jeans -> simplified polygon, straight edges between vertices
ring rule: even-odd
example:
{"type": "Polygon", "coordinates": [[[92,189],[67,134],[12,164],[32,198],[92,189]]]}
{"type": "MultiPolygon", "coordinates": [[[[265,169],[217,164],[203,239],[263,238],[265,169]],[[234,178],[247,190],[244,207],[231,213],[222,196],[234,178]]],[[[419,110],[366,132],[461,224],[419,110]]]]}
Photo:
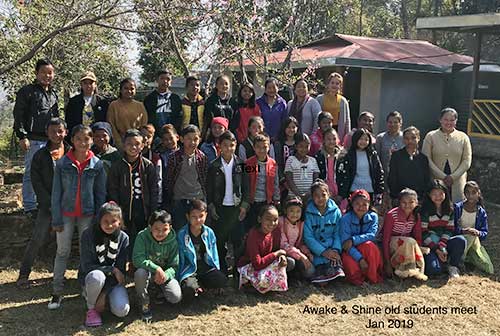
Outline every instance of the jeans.
{"type": "MultiPolygon", "coordinates": [[[[464,236],[460,235],[451,238],[447,241],[448,261],[448,265],[458,267],[461,261],[465,249],[467,245],[467,242],[464,236]]],[[[431,251],[428,255],[424,255],[425,265],[425,275],[435,275],[441,273],[443,270],[443,263],[438,257],[435,251],[431,251]]]]}
{"type": "MultiPolygon", "coordinates": [[[[138,268],[134,274],[135,288],[138,296],[140,300],[141,305],[148,304],[150,303],[150,300],[148,288],[152,275],[148,270],[142,268],[138,268]]],[[[159,286],[162,291],[164,296],[167,301],[174,304],[180,302],[182,298],[182,294],[180,286],[176,279],[171,279],[171,280],[159,286]]]]}
{"type": "Polygon", "coordinates": [[[20,269],[20,277],[27,278],[29,277],[34,260],[38,254],[40,247],[48,240],[49,234],[51,215],[50,210],[48,209],[39,208],[38,214],[36,220],[34,224],[32,235],[30,240],[25,250],[20,269]]]}
{"type": "Polygon", "coordinates": [[[36,196],[31,182],[31,163],[34,155],[38,150],[46,146],[46,141],[30,140],[30,146],[28,150],[25,154],[24,161],[25,171],[23,177],[22,191],[23,203],[24,211],[27,212],[31,211],[36,210],[37,206],[36,196]]]}
{"type": "MultiPolygon", "coordinates": [[[[106,276],[101,270],[94,270],[87,274],[85,278],[85,285],[84,289],[86,294],[87,309],[94,309],[97,300],[106,282],[106,276]]],[[[128,315],[130,309],[129,300],[126,288],[122,285],[118,284],[111,289],[108,293],[109,304],[111,312],[118,317],[124,317],[128,315]]]]}
{"type": "Polygon", "coordinates": [[[200,286],[209,289],[213,289],[222,288],[226,287],[228,280],[224,273],[216,269],[214,269],[204,274],[198,275],[194,275],[187,278],[182,281],[182,287],[183,297],[191,299],[195,297],[195,292],[200,286]]]}
{"type": "Polygon", "coordinates": [[[73,234],[76,225],[78,227],[79,245],[80,246],[81,237],[84,230],[90,227],[93,217],[69,217],[63,216],[64,230],[56,233],[57,249],[54,262],[53,287],[53,293],[57,295],[61,295],[64,288],[64,276],[66,269],[68,260],[70,256],[73,234]]]}

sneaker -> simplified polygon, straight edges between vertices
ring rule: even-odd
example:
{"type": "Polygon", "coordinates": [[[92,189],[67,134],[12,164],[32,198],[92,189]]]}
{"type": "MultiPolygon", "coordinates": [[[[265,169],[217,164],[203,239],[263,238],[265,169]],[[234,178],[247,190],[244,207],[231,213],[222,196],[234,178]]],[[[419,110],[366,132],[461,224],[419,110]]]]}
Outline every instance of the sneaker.
{"type": "Polygon", "coordinates": [[[102,320],[100,315],[97,311],[96,309],[89,309],[87,312],[86,316],[85,325],[88,327],[97,327],[102,325],[102,320]]]}
{"type": "Polygon", "coordinates": [[[152,319],[152,312],[149,304],[143,304],[141,310],[142,308],[142,321],[147,322],[145,323],[150,323],[152,319]]]}
{"type": "Polygon", "coordinates": [[[459,271],[459,269],[455,266],[449,266],[448,269],[448,271],[450,278],[458,278],[460,276],[459,271]]]}
{"type": "Polygon", "coordinates": [[[48,304],[48,309],[50,310],[54,310],[60,308],[62,299],[63,297],[60,295],[53,294],[51,299],[49,303],[48,304]]]}

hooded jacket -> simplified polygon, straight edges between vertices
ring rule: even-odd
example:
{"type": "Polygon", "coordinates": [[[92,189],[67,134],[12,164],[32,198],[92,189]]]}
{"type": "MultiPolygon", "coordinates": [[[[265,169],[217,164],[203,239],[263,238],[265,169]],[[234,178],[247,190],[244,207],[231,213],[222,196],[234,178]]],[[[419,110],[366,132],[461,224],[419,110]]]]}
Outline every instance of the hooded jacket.
{"type": "Polygon", "coordinates": [[[378,215],[372,211],[368,211],[360,220],[353,211],[348,211],[340,220],[340,234],[342,243],[350,239],[352,240],[353,246],[346,252],[357,262],[364,257],[356,247],[356,246],[368,241],[374,241],[378,228],[378,215]]]}

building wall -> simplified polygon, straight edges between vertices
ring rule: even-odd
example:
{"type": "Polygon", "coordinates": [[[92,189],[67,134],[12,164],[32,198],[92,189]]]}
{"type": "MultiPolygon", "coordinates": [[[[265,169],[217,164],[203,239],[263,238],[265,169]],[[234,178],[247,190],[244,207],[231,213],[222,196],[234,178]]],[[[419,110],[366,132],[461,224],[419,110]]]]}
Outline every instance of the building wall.
{"type": "Polygon", "coordinates": [[[385,130],[385,118],[389,112],[396,110],[403,114],[404,127],[414,125],[420,130],[422,140],[428,131],[437,128],[439,124],[439,114],[442,107],[443,85],[443,75],[430,73],[409,72],[384,70],[382,74],[382,87],[380,116],[376,121],[379,130],[385,130]]]}
{"type": "MultiPolygon", "coordinates": [[[[368,111],[372,112],[375,116],[376,120],[380,120],[381,110],[381,106],[382,70],[374,69],[369,69],[363,68],[361,72],[360,105],[360,113],[364,111],[368,111]]],[[[378,123],[374,127],[374,133],[377,134],[379,130],[378,123]]],[[[353,127],[357,123],[353,119],[352,123],[353,127]]]]}

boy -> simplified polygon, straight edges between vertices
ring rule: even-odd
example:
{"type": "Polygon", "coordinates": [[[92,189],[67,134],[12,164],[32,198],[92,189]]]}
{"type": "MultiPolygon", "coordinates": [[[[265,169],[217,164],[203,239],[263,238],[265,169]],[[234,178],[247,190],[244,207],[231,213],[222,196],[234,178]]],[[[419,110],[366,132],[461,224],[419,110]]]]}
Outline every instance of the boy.
{"type": "Polygon", "coordinates": [[[107,174],[112,164],[112,163],[122,158],[119,151],[114,147],[110,144],[112,140],[112,129],[110,124],[106,122],[97,122],[92,125],[93,139],[94,144],[91,149],[96,156],[103,162],[107,174]]]}
{"type": "Polygon", "coordinates": [[[319,113],[318,118],[318,128],[310,137],[311,144],[309,152],[309,156],[314,156],[318,151],[320,149],[323,142],[323,134],[327,129],[332,128],[333,122],[333,116],[328,112],[324,111],[319,113]]]}
{"type": "Polygon", "coordinates": [[[55,117],[59,117],[58,102],[58,96],[52,85],[55,75],[55,71],[52,62],[47,59],[39,59],[36,64],[36,79],[34,83],[26,85],[19,90],[16,96],[16,102],[13,110],[14,118],[14,131],[19,140],[20,147],[25,153],[24,165],[25,169],[23,177],[22,193],[23,199],[24,212],[32,218],[36,218],[35,214],[37,206],[36,196],[31,181],[31,166],[33,155],[46,144],[47,140],[46,127],[50,119],[55,117]]]}
{"type": "Polygon", "coordinates": [[[216,237],[213,230],[204,224],[207,217],[207,206],[205,202],[199,200],[195,200],[190,203],[190,207],[187,213],[188,223],[178,232],[179,258],[179,272],[178,277],[181,284],[184,298],[192,299],[204,291],[203,288],[220,290],[227,285],[227,278],[225,274],[220,271],[219,258],[216,246],[217,246],[216,237]]]}
{"type": "Polygon", "coordinates": [[[251,157],[245,161],[245,171],[249,177],[249,201],[250,205],[249,214],[247,218],[245,229],[245,234],[249,231],[251,227],[255,225],[257,221],[257,215],[263,205],[272,203],[279,207],[280,196],[278,167],[276,161],[269,156],[270,140],[268,136],[264,134],[257,134],[254,139],[254,149],[256,155],[251,157]]]}
{"type": "Polygon", "coordinates": [[[155,134],[155,128],[151,123],[146,125],[142,126],[138,129],[144,137],[144,148],[142,152],[142,156],[152,162],[156,169],[157,173],[157,180],[159,193],[158,196],[158,205],[161,206],[162,202],[162,165],[161,158],[159,154],[153,151],[152,147],[153,145],[153,141],[155,134]]]}
{"type": "Polygon", "coordinates": [[[190,202],[195,199],[206,200],[206,184],[208,165],[206,156],[197,148],[201,138],[201,134],[199,128],[194,125],[189,125],[181,131],[181,140],[183,147],[168,157],[167,168],[167,178],[163,194],[166,206],[171,205],[173,210],[173,221],[174,229],[179,230],[186,222],[186,214],[190,202]]]}
{"type": "Polygon", "coordinates": [[[123,145],[124,147],[123,158],[113,163],[110,169],[107,182],[108,200],[114,200],[122,209],[126,230],[130,238],[131,246],[133,246],[137,233],[146,227],[146,218],[149,218],[150,214],[157,209],[158,203],[158,194],[157,173],[154,165],[147,159],[142,157],[142,152],[144,145],[144,136],[137,130],[133,129],[129,129],[125,134],[123,145]]]}
{"type": "Polygon", "coordinates": [[[66,123],[61,118],[52,118],[48,123],[46,132],[48,137],[46,145],[34,154],[33,159],[31,173],[31,179],[34,191],[37,197],[38,208],[38,212],[30,241],[26,247],[20,268],[19,277],[16,283],[18,288],[25,289],[29,288],[30,284],[28,280],[32,265],[40,247],[44,244],[48,237],[50,226],[51,212],[50,214],[52,187],[55,162],[66,154],[70,147],[64,140],[67,133],[66,123]]]}
{"type": "Polygon", "coordinates": [[[168,156],[172,153],[179,149],[178,145],[179,137],[176,130],[172,124],[167,124],[162,127],[160,134],[161,142],[155,150],[160,156],[162,163],[163,182],[167,181],[166,180],[167,164],[168,156]]]}
{"type": "Polygon", "coordinates": [[[148,115],[148,122],[153,124],[156,129],[161,129],[162,126],[169,123],[173,124],[177,130],[180,130],[182,119],[182,115],[181,100],[179,96],[171,92],[170,88],[172,80],[172,74],[165,70],[157,72],[157,89],[146,96],[143,103],[148,115]]]}
{"type": "Polygon", "coordinates": [[[249,206],[248,199],[248,177],[244,172],[244,162],[235,155],[237,142],[236,137],[230,131],[226,131],[219,137],[220,143],[221,155],[212,162],[208,170],[207,193],[207,198],[211,217],[215,222],[214,228],[217,238],[217,248],[222,271],[227,274],[226,251],[225,244],[229,242],[229,238],[232,238],[234,248],[235,244],[235,236],[234,232],[238,225],[245,217],[249,206]]]}
{"type": "Polygon", "coordinates": [[[205,105],[203,98],[200,94],[201,87],[201,83],[200,79],[194,76],[186,77],[186,95],[182,101],[182,111],[183,117],[182,128],[186,127],[189,123],[190,124],[196,125],[199,129],[203,129],[204,123],[203,125],[204,111],[205,105]]]}
{"type": "Polygon", "coordinates": [[[149,322],[152,318],[150,306],[150,298],[148,289],[149,281],[153,278],[154,283],[159,286],[164,296],[167,301],[174,304],[179,302],[182,298],[181,289],[176,279],[176,275],[179,264],[179,257],[178,246],[175,231],[171,228],[172,220],[170,214],[163,210],[153,212],[149,221],[149,227],[139,232],[133,250],[133,261],[134,265],[137,269],[134,274],[135,288],[140,300],[143,321],[149,322]]]}

